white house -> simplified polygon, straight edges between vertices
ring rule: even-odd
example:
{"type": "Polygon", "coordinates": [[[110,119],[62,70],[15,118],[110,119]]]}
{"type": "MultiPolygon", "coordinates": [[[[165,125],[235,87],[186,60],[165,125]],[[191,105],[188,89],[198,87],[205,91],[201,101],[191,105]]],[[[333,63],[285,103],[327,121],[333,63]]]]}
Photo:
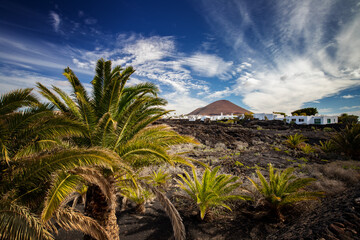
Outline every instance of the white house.
{"type": "Polygon", "coordinates": [[[318,116],[314,116],[312,119],[311,125],[312,124],[319,124],[323,125],[328,124],[333,124],[338,123],[338,116],[333,116],[322,115],[318,116]]]}
{"type": "Polygon", "coordinates": [[[283,115],[279,114],[269,113],[254,113],[253,115],[254,119],[263,120],[281,120],[283,119],[283,115]]]}
{"type": "Polygon", "coordinates": [[[338,123],[338,116],[332,116],[320,115],[316,115],[314,116],[287,116],[286,118],[286,122],[289,123],[294,122],[292,123],[299,124],[320,124],[318,125],[333,124],[338,123]]]}

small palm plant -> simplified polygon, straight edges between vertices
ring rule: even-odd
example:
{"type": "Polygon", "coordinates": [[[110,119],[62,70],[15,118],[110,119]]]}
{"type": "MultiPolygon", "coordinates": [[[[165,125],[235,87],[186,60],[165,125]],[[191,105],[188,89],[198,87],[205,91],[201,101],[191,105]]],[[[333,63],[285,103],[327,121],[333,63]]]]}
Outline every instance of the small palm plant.
{"type": "Polygon", "coordinates": [[[149,200],[154,196],[151,192],[145,189],[138,185],[131,184],[126,186],[122,187],[121,191],[122,195],[126,197],[130,200],[136,204],[135,211],[142,214],[146,212],[145,203],[149,200]]]}
{"type": "Polygon", "coordinates": [[[288,205],[301,201],[310,200],[315,200],[323,196],[323,192],[310,192],[301,189],[308,185],[317,179],[311,178],[298,178],[293,174],[294,168],[288,168],[282,171],[276,171],[274,174],[274,168],[270,163],[269,168],[269,181],[267,181],[260,171],[256,170],[257,175],[260,181],[260,184],[256,183],[252,178],[248,178],[259,192],[261,193],[265,200],[267,204],[269,204],[272,210],[275,210],[275,214],[279,220],[284,221],[284,217],[281,212],[281,207],[288,205]]]}
{"type": "Polygon", "coordinates": [[[301,149],[305,154],[309,154],[315,151],[315,149],[309,144],[304,144],[301,148],[301,149]]]}
{"type": "Polygon", "coordinates": [[[230,175],[224,174],[217,174],[220,167],[218,166],[212,170],[206,169],[202,177],[203,178],[199,180],[194,168],[192,169],[193,177],[190,177],[189,172],[184,171],[185,178],[183,175],[179,174],[180,179],[181,180],[177,179],[178,186],[185,191],[198,206],[200,213],[201,219],[204,219],[209,212],[212,207],[222,206],[230,210],[231,212],[231,208],[225,203],[228,200],[235,200],[239,199],[244,200],[249,200],[250,198],[246,196],[240,195],[232,195],[231,192],[236,189],[242,184],[237,181],[238,177],[230,175]]]}
{"type": "Polygon", "coordinates": [[[298,148],[301,144],[302,143],[306,141],[307,139],[301,134],[295,133],[297,134],[288,136],[286,141],[285,142],[288,146],[294,149],[298,148]]]}
{"type": "Polygon", "coordinates": [[[332,140],[329,140],[325,141],[324,142],[322,141],[318,142],[320,143],[320,148],[322,151],[327,153],[328,152],[332,152],[334,149],[334,144],[332,140]]]}
{"type": "Polygon", "coordinates": [[[169,179],[170,179],[170,175],[160,168],[157,172],[153,171],[153,172],[149,177],[149,182],[153,184],[154,186],[162,188],[165,188],[169,179]]]}
{"type": "Polygon", "coordinates": [[[354,124],[350,126],[348,125],[342,130],[332,137],[332,140],[336,149],[344,153],[349,157],[355,159],[360,159],[360,124],[354,124]]]}

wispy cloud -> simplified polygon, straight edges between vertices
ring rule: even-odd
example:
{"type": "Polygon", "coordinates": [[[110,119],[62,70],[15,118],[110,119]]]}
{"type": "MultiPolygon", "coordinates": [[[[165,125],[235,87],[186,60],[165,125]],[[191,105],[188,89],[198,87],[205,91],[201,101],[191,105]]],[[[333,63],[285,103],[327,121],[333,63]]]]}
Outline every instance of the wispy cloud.
{"type": "Polygon", "coordinates": [[[339,91],[360,85],[360,52],[353,49],[360,49],[360,12],[359,6],[349,6],[340,1],[268,1],[263,8],[270,10],[263,17],[266,21],[258,23],[259,19],[253,16],[259,14],[259,9],[245,3],[233,0],[220,5],[217,1],[203,1],[204,16],[223,40],[242,56],[250,57],[253,61],[250,66],[240,65],[236,70],[242,74],[231,88],[233,92],[243,98],[243,102],[256,111],[283,111],[288,112],[302,107],[304,103],[314,101],[337,94],[339,91]],[[351,7],[358,10],[346,15],[334,14],[337,10],[349,9],[351,7]],[[246,71],[242,70],[246,67],[246,71]]]}
{"type": "Polygon", "coordinates": [[[59,32],[59,30],[61,22],[61,18],[60,18],[59,14],[55,13],[56,12],[51,11],[49,14],[52,25],[55,32],[59,32]]]}
{"type": "Polygon", "coordinates": [[[347,99],[348,99],[354,98],[360,95],[353,95],[347,94],[349,95],[343,95],[342,98],[347,99]]]}
{"type": "MultiPolygon", "coordinates": [[[[100,45],[93,50],[87,50],[66,46],[55,45],[44,42],[40,44],[24,39],[0,40],[0,49],[1,53],[0,58],[8,62],[12,62],[18,66],[25,65],[35,69],[54,69],[60,73],[66,66],[70,66],[76,73],[81,73],[89,75],[93,75],[96,62],[99,58],[109,59],[113,61],[113,66],[117,65],[128,66],[132,65],[136,70],[133,76],[132,84],[139,82],[150,81],[155,82],[159,87],[161,91],[161,96],[165,97],[169,102],[168,108],[176,110],[180,113],[186,113],[191,111],[195,107],[200,107],[208,102],[199,99],[209,95],[221,97],[226,95],[218,92],[211,94],[209,83],[200,78],[216,77],[229,78],[232,67],[232,62],[226,62],[220,57],[214,54],[197,52],[192,54],[188,54],[179,51],[176,47],[176,42],[174,38],[170,36],[157,36],[145,37],[141,35],[133,34],[127,34],[114,39],[112,43],[105,47],[100,45]],[[195,58],[201,62],[196,64],[195,58]]],[[[9,79],[0,75],[4,89],[9,90],[22,86],[33,86],[35,77],[30,74],[28,78],[24,77],[22,82],[14,72],[8,72],[9,79]],[[13,82],[12,88],[10,82],[13,82]]],[[[24,71],[23,76],[29,72],[24,71]]]]}
{"type": "Polygon", "coordinates": [[[341,107],[340,109],[345,110],[358,109],[359,108],[360,110],[360,105],[356,106],[352,106],[348,107],[350,106],[341,107]]]}
{"type": "Polygon", "coordinates": [[[223,80],[226,80],[232,77],[231,73],[230,75],[230,70],[231,70],[233,66],[233,62],[231,61],[226,62],[220,57],[212,54],[200,53],[199,52],[189,57],[184,59],[184,65],[188,65],[189,66],[197,73],[201,76],[210,77],[217,77],[223,80]]]}

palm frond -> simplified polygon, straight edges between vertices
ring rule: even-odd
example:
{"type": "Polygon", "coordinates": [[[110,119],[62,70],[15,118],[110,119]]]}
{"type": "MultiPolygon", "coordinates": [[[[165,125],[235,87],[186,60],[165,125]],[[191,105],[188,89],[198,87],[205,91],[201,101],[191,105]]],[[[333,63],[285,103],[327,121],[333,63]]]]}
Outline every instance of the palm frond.
{"type": "Polygon", "coordinates": [[[32,160],[26,162],[26,168],[23,174],[23,181],[27,181],[31,179],[31,182],[35,184],[42,179],[46,179],[50,176],[52,172],[60,170],[69,170],[74,169],[78,167],[89,166],[95,166],[93,165],[101,166],[106,168],[110,168],[122,166],[126,167],[115,153],[106,150],[100,149],[67,149],[61,151],[54,154],[45,155],[32,160]]]}
{"type": "Polygon", "coordinates": [[[0,239],[15,240],[27,240],[36,239],[53,240],[54,238],[41,222],[39,218],[32,214],[28,208],[17,204],[13,202],[14,203],[8,204],[0,203],[0,239]]]}
{"type": "Polygon", "coordinates": [[[31,88],[28,88],[24,89],[20,89],[9,92],[0,96],[0,116],[13,112],[20,108],[25,107],[36,106],[40,103],[39,102],[37,98],[31,94],[32,89],[31,88]]]}
{"type": "Polygon", "coordinates": [[[74,192],[78,185],[81,183],[82,179],[80,176],[67,173],[62,171],[58,173],[53,176],[52,184],[50,188],[47,193],[45,200],[45,205],[41,215],[41,219],[46,222],[53,216],[54,212],[58,210],[62,202],[73,192],[74,192]]]}
{"type": "Polygon", "coordinates": [[[89,235],[95,239],[100,240],[110,240],[109,236],[105,229],[95,220],[89,217],[88,217],[77,211],[68,207],[64,207],[57,210],[54,214],[54,221],[62,228],[66,230],[77,230],[82,232],[87,235],[89,235]]]}
{"type": "Polygon", "coordinates": [[[54,94],[47,88],[43,85],[41,83],[37,82],[36,84],[39,89],[39,93],[57,107],[57,109],[58,109],[63,112],[67,112],[68,110],[67,106],[54,94]]]}
{"type": "Polygon", "coordinates": [[[93,167],[81,167],[70,171],[70,173],[75,174],[81,177],[88,183],[95,185],[97,185],[100,189],[105,197],[108,204],[109,205],[113,204],[112,203],[111,201],[113,193],[112,192],[112,188],[106,178],[102,175],[100,171],[93,167]]]}
{"type": "Polygon", "coordinates": [[[177,240],[182,240],[186,239],[186,235],[185,228],[180,215],[176,208],[174,206],[164,193],[163,193],[156,188],[148,184],[142,182],[142,184],[146,186],[148,188],[154,193],[166,212],[170,219],[173,227],[174,234],[174,238],[177,240]]]}

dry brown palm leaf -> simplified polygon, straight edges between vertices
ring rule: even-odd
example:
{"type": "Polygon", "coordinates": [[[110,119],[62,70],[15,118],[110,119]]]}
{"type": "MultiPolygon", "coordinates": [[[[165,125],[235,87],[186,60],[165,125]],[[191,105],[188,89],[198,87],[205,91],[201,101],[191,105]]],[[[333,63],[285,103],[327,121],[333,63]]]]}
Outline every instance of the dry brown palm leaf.
{"type": "Polygon", "coordinates": [[[156,188],[144,182],[140,183],[146,188],[150,189],[156,196],[156,197],[164,208],[164,209],[166,213],[169,217],[171,221],[174,233],[174,236],[175,240],[185,240],[186,238],[185,226],[184,225],[181,217],[179,213],[175,207],[171,202],[166,196],[165,194],[160,191],[156,188]]]}
{"type": "Polygon", "coordinates": [[[86,216],[79,212],[69,207],[60,208],[55,212],[53,220],[62,228],[66,230],[77,230],[82,232],[98,240],[110,240],[109,236],[105,229],[95,220],[91,218],[86,216]]]}

